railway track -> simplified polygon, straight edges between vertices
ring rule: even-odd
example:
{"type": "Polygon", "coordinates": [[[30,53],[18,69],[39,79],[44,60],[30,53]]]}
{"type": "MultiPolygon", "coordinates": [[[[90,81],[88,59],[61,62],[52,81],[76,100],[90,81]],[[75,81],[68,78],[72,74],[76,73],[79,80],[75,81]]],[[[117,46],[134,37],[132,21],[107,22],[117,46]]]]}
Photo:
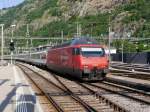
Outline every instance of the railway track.
{"type": "Polygon", "coordinates": [[[149,73],[150,72],[150,68],[141,67],[133,66],[112,66],[113,68],[125,70],[133,71],[142,72],[149,73]]]}
{"type": "Polygon", "coordinates": [[[116,73],[112,72],[111,74],[117,76],[128,77],[133,78],[146,80],[150,81],[150,74],[148,75],[149,74],[144,74],[130,73],[124,73],[126,72],[122,73],[118,72],[119,73],[114,72],[116,73]]]}
{"type": "Polygon", "coordinates": [[[128,77],[135,78],[139,79],[150,80],[150,66],[148,65],[133,64],[120,63],[118,64],[115,63],[111,65],[111,69],[109,70],[111,70],[111,74],[114,75],[128,77]]]}
{"type": "Polygon", "coordinates": [[[85,87],[90,88],[90,89],[95,91],[99,94],[101,94],[105,97],[111,99],[112,99],[112,101],[116,102],[116,104],[120,105],[124,105],[124,108],[128,109],[128,111],[135,112],[145,112],[150,111],[150,95],[149,93],[145,93],[141,91],[130,88],[123,86],[108,82],[100,82],[102,83],[84,84],[83,84],[85,87]]]}
{"type": "Polygon", "coordinates": [[[67,111],[69,112],[74,111],[96,112],[127,112],[127,110],[120,106],[116,104],[104,97],[90,89],[83,86],[83,85],[73,81],[70,81],[66,79],[60,77],[53,74],[51,76],[53,80],[54,81],[52,81],[47,78],[46,78],[41,74],[40,73],[33,70],[26,66],[21,64],[18,65],[24,72],[34,83],[41,91],[47,98],[52,105],[53,105],[53,107],[52,111],[66,112],[67,111]],[[96,97],[95,98],[95,93],[98,96],[96,97]]]}
{"type": "Polygon", "coordinates": [[[87,88],[80,83],[79,83],[72,81],[59,77],[58,76],[59,80],[63,81],[64,84],[68,86],[67,87],[73,91],[73,92],[78,93],[79,93],[79,90],[82,94],[83,92],[83,90],[88,91],[89,91],[89,94],[81,95],[78,96],[83,100],[83,101],[87,103],[92,107],[99,111],[103,111],[107,112],[112,111],[127,111],[123,108],[120,107],[122,106],[119,106],[109,100],[104,97],[103,98],[100,94],[96,94],[98,93],[94,91],[88,88],[87,88]],[[95,95],[99,97],[96,98],[95,95]],[[110,107],[111,104],[111,107],[114,107],[112,108],[110,108],[110,107]]]}
{"type": "Polygon", "coordinates": [[[118,64],[114,63],[110,66],[113,68],[115,68],[125,70],[133,71],[142,72],[149,73],[150,71],[150,65],[146,65],[134,64],[121,63],[120,65],[120,63],[118,64]]]}
{"type": "Polygon", "coordinates": [[[124,86],[135,89],[141,91],[146,92],[146,93],[150,92],[150,85],[145,83],[145,80],[142,80],[140,84],[140,82],[136,82],[135,78],[131,78],[133,79],[131,81],[127,80],[126,81],[124,77],[118,77],[122,79],[118,79],[111,77],[107,77],[105,81],[115,84],[124,86]]]}
{"type": "Polygon", "coordinates": [[[138,64],[128,63],[124,63],[120,62],[122,63],[116,62],[112,62],[111,65],[116,66],[133,66],[141,68],[141,67],[144,68],[149,68],[150,66],[150,65],[146,64],[138,64]]]}
{"type": "Polygon", "coordinates": [[[47,98],[53,106],[58,112],[73,111],[79,111],[83,112],[90,111],[90,107],[86,104],[82,104],[80,100],[79,101],[72,96],[64,89],[58,86],[54,83],[48,80],[44,77],[41,75],[30,69],[25,66],[19,65],[20,68],[21,66],[21,68],[25,73],[34,83],[42,92],[47,98]]]}
{"type": "MultiPolygon", "coordinates": [[[[89,84],[86,84],[82,83],[84,84],[78,83],[82,86],[88,89],[94,94],[98,97],[101,96],[103,97],[103,94],[105,94],[104,96],[105,98],[105,95],[110,97],[108,99],[114,102],[114,100],[112,96],[116,96],[116,95],[117,93],[117,97],[116,98],[118,99],[119,98],[122,103],[123,100],[121,99],[125,99],[125,103],[127,101],[131,102],[130,101],[134,104],[141,105],[141,104],[147,106],[148,110],[147,108],[148,111],[150,108],[150,94],[148,94],[139,90],[134,89],[132,88],[126,87],[112,83],[105,82],[104,81],[105,85],[103,84],[103,88],[102,86],[100,87],[87,83],[89,84]],[[95,87],[90,88],[88,85],[90,85],[91,87],[91,85],[95,87]],[[107,83],[107,87],[106,85],[107,83]]],[[[130,109],[127,111],[131,111],[135,112],[135,110],[131,109],[130,109]]],[[[116,105],[118,101],[116,101],[115,103],[116,105]]],[[[96,83],[98,84],[102,84],[103,83],[96,83]]],[[[144,111],[142,110],[141,110],[142,112],[144,111]]],[[[138,112],[137,109],[136,111],[138,112]]],[[[122,105],[124,105],[123,103],[122,105]]],[[[132,106],[134,106],[133,104],[132,106]]],[[[126,108],[128,108],[127,106],[126,108]]]]}

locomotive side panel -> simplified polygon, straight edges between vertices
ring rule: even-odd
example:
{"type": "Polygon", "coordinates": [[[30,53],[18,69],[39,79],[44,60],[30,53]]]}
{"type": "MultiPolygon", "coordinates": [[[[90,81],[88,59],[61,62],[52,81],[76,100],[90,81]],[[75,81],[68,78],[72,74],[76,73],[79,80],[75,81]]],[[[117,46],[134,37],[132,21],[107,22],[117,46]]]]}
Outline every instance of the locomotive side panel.
{"type": "Polygon", "coordinates": [[[67,47],[65,48],[53,49],[48,52],[47,59],[47,66],[48,68],[60,73],[67,75],[75,76],[76,77],[81,78],[81,72],[79,62],[80,64],[80,56],[73,56],[72,49],[72,47],[67,47]]]}
{"type": "Polygon", "coordinates": [[[64,49],[61,48],[57,49],[50,49],[52,50],[48,51],[47,60],[47,67],[53,70],[61,73],[65,73],[66,72],[66,68],[68,65],[69,56],[68,55],[67,49],[64,49]]]}

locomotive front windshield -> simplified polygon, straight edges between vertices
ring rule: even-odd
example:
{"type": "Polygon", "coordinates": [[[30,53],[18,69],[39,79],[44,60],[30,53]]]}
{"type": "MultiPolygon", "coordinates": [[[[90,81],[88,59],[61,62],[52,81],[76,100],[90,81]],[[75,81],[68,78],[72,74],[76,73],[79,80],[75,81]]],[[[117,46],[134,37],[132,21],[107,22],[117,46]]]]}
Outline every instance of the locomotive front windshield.
{"type": "Polygon", "coordinates": [[[105,55],[105,52],[103,48],[81,48],[81,52],[82,56],[87,57],[101,57],[105,55]]]}

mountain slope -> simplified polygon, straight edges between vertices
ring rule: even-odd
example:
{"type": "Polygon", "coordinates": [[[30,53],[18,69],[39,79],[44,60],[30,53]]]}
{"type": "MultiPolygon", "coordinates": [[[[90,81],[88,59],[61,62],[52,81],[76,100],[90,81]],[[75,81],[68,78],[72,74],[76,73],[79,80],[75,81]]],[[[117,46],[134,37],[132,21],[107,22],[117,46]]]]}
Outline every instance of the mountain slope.
{"type": "Polygon", "coordinates": [[[76,34],[76,28],[77,24],[80,24],[82,29],[82,35],[103,36],[108,36],[108,27],[110,23],[111,29],[115,34],[118,38],[127,37],[127,33],[135,37],[145,37],[145,38],[150,36],[150,0],[26,0],[24,3],[16,7],[10,8],[6,10],[2,11],[0,18],[0,23],[5,23],[5,34],[10,35],[10,24],[16,24],[15,35],[19,35],[26,36],[26,24],[29,24],[30,30],[30,35],[33,36],[42,36],[40,37],[47,36],[49,37],[54,36],[60,36],[63,29],[64,35],[70,37],[76,34]]]}
{"type": "MultiPolygon", "coordinates": [[[[106,13],[110,10],[114,9],[117,6],[121,4],[129,2],[129,0],[41,0],[26,0],[24,3],[16,7],[8,9],[0,18],[0,22],[5,24],[6,27],[8,27],[12,24],[17,24],[17,30],[21,28],[22,29],[24,29],[24,24],[30,24],[34,32],[39,29],[46,26],[52,22],[55,21],[63,21],[67,22],[75,18],[79,18],[84,19],[84,17],[91,15],[98,15],[97,18],[98,20],[99,18],[99,14],[100,16],[102,12],[103,14],[101,15],[106,15],[106,13]]],[[[106,17],[103,18],[106,19],[106,17]]]]}

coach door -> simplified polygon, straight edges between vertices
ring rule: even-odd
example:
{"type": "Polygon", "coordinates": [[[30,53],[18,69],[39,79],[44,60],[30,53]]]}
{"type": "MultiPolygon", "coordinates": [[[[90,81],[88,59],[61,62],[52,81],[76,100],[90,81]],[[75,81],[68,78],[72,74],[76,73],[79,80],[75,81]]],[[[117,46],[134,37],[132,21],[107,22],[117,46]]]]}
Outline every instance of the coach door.
{"type": "Polygon", "coordinates": [[[78,60],[77,56],[80,54],[80,49],[78,48],[73,48],[72,53],[72,62],[73,72],[75,72],[75,71],[78,67],[78,60]]]}

